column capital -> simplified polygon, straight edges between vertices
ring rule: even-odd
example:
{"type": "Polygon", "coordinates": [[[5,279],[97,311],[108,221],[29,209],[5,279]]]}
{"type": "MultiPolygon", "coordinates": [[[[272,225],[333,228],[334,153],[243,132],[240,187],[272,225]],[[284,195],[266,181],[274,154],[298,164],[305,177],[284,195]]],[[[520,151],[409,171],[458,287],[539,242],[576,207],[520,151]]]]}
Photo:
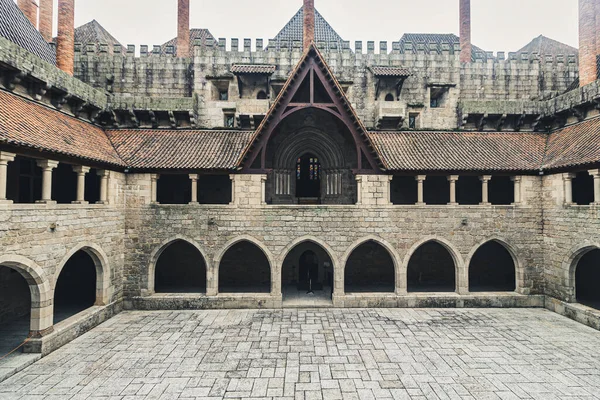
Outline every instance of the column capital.
{"type": "Polygon", "coordinates": [[[160,177],[160,175],[158,174],[150,174],[150,179],[154,181],[158,180],[160,177]]]}
{"type": "Polygon", "coordinates": [[[447,177],[447,180],[451,182],[455,182],[459,180],[459,175],[451,175],[447,177]]]}
{"type": "Polygon", "coordinates": [[[564,181],[569,181],[575,178],[576,176],[576,174],[572,173],[564,173],[563,172],[562,177],[564,181]]]}
{"type": "Polygon", "coordinates": [[[0,162],[6,163],[14,161],[16,154],[2,151],[0,151],[0,162]]]}
{"type": "Polygon", "coordinates": [[[427,175],[417,175],[415,179],[418,181],[425,181],[427,177],[427,175]]]}
{"type": "Polygon", "coordinates": [[[593,176],[595,178],[600,179],[600,169],[594,169],[592,170],[588,170],[589,175],[593,176]]]}
{"type": "Polygon", "coordinates": [[[110,175],[110,171],[108,170],[98,170],[97,173],[98,176],[101,177],[108,177],[110,175]]]}
{"type": "Polygon", "coordinates": [[[196,182],[199,178],[199,174],[189,174],[189,179],[192,180],[196,180],[196,182]]]}
{"type": "Polygon", "coordinates": [[[86,174],[90,171],[90,167],[84,166],[73,166],[73,171],[78,174],[86,174]]]}
{"type": "Polygon", "coordinates": [[[484,182],[488,182],[492,179],[492,175],[484,175],[479,177],[480,181],[484,182]]]}
{"type": "Polygon", "coordinates": [[[56,168],[59,164],[59,162],[58,161],[50,160],[38,160],[37,163],[38,166],[43,169],[52,169],[56,168]]]}
{"type": "Polygon", "coordinates": [[[521,182],[522,180],[522,176],[513,176],[509,179],[511,179],[511,181],[516,182],[521,182]]]}

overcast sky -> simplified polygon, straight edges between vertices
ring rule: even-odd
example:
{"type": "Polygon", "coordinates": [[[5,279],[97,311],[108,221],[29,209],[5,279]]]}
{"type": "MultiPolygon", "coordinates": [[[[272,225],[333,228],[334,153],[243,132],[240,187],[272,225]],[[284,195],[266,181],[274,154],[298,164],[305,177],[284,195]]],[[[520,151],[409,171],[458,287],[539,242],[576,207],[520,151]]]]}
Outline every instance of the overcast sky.
{"type": "MultiPolygon", "coordinates": [[[[316,7],[343,39],[352,41],[352,47],[355,40],[397,41],[403,33],[458,33],[458,0],[315,0],[316,7]]],[[[472,0],[472,39],[474,44],[488,51],[516,51],[535,37],[541,34],[576,47],[578,43],[578,0],[472,0]]],[[[76,27],[95,19],[124,44],[162,44],[176,35],[176,10],[177,0],[76,0],[76,27]]],[[[302,0],[191,0],[191,28],[208,28],[215,37],[236,38],[273,38],[302,5],[302,0]]]]}

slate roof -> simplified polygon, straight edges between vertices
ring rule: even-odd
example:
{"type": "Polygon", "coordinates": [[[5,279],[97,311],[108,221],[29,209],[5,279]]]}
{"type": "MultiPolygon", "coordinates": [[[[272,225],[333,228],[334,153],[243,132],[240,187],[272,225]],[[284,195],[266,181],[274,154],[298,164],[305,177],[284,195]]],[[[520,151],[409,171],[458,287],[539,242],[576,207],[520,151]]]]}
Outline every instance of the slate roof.
{"type": "Polygon", "coordinates": [[[526,52],[530,54],[535,52],[541,55],[578,55],[578,49],[568,45],[549,38],[541,35],[532,40],[532,41],[516,52],[521,53],[526,52]]]}
{"type": "Polygon", "coordinates": [[[412,132],[369,132],[370,137],[388,166],[390,170],[410,171],[537,171],[542,165],[547,133],[477,132],[412,132]]]}
{"type": "Polygon", "coordinates": [[[107,135],[127,166],[138,169],[182,169],[231,170],[236,167],[237,161],[250,140],[253,132],[247,131],[238,131],[176,130],[139,130],[108,130],[107,135]]]}
{"type": "Polygon", "coordinates": [[[375,76],[401,77],[407,77],[411,76],[411,72],[408,68],[400,67],[376,66],[369,68],[375,76]]]}
{"type": "MultiPolygon", "coordinates": [[[[434,42],[439,46],[443,43],[449,43],[451,47],[456,44],[460,44],[460,39],[457,35],[453,34],[420,33],[405,33],[400,40],[400,46],[401,52],[407,52],[411,51],[415,54],[417,52],[416,43],[425,43],[425,49],[429,52],[429,43],[434,42]],[[404,44],[408,42],[413,43],[413,50],[406,50],[404,44]]],[[[472,47],[472,52],[473,60],[476,60],[476,55],[480,55],[483,59],[486,53],[486,51],[474,45],[472,47]]]]}
{"type": "Polygon", "coordinates": [[[549,136],[547,146],[544,164],[544,169],[557,169],[594,164],[600,162],[600,117],[596,117],[561,129],[554,132],[549,136]]]}
{"type": "Polygon", "coordinates": [[[95,52],[100,53],[100,44],[108,44],[109,50],[112,53],[115,44],[121,45],[121,51],[124,55],[126,52],[126,48],[100,24],[95,20],[93,20],[75,29],[75,43],[82,43],[82,51],[86,51],[88,43],[94,43],[96,48],[95,52]]]}
{"type": "Polygon", "coordinates": [[[231,68],[231,72],[235,74],[273,74],[276,70],[276,65],[258,64],[234,64],[231,68]]]}
{"type": "MultiPolygon", "coordinates": [[[[218,43],[217,41],[208,29],[199,29],[195,28],[190,30],[190,56],[193,56],[193,51],[195,41],[200,39],[203,46],[208,46],[207,41],[210,38],[213,42],[213,47],[217,47],[218,43]]],[[[161,44],[162,54],[166,54],[166,46],[174,46],[174,54],[178,53],[177,52],[177,36],[162,45],[161,44]]]]}
{"type": "Polygon", "coordinates": [[[44,38],[17,6],[14,0],[0,0],[0,35],[10,41],[30,52],[34,54],[43,60],[52,64],[56,64],[56,56],[54,47],[46,42],[44,38]]]}
{"type": "Polygon", "coordinates": [[[0,144],[16,145],[32,149],[92,160],[98,162],[122,166],[122,162],[103,130],[98,127],[75,118],[4,91],[0,91],[0,144]]]}
{"type": "MultiPolygon", "coordinates": [[[[303,41],[303,29],[304,7],[301,7],[299,10],[274,38],[276,42],[276,50],[281,48],[283,42],[303,41]]],[[[343,40],[340,36],[331,26],[319,12],[315,8],[315,40],[317,43],[323,41],[328,43],[331,42],[338,42],[338,48],[343,48],[343,40]]]]}

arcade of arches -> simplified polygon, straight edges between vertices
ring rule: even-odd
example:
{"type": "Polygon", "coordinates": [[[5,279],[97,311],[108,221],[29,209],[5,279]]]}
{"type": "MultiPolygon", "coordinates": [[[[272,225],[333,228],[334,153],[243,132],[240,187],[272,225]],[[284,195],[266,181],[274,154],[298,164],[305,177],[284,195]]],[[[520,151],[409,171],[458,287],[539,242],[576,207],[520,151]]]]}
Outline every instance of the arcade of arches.
{"type": "Polygon", "coordinates": [[[188,242],[181,240],[177,240],[167,245],[167,246],[161,253],[156,262],[155,271],[155,292],[160,293],[202,293],[206,292],[206,264],[201,252],[188,242]]]}
{"type": "Polygon", "coordinates": [[[585,305],[595,308],[600,309],[600,290],[598,289],[600,284],[600,249],[596,248],[582,255],[575,267],[575,291],[577,301],[585,305]]]}
{"type": "Polygon", "coordinates": [[[54,323],[60,322],[94,305],[96,301],[97,276],[96,265],[93,259],[86,251],[80,250],[73,255],[64,266],[58,278],[54,294],[54,323]]]}
{"type": "Polygon", "coordinates": [[[297,245],[289,251],[284,260],[282,266],[282,290],[284,297],[311,292],[323,298],[331,298],[333,290],[333,263],[328,253],[319,245],[310,241],[306,241],[297,245]]]}
{"type": "Polygon", "coordinates": [[[271,266],[267,257],[263,251],[256,245],[248,241],[244,240],[234,244],[228,249],[222,257],[219,266],[219,293],[234,293],[238,292],[247,293],[269,293],[271,290],[271,266]]]}

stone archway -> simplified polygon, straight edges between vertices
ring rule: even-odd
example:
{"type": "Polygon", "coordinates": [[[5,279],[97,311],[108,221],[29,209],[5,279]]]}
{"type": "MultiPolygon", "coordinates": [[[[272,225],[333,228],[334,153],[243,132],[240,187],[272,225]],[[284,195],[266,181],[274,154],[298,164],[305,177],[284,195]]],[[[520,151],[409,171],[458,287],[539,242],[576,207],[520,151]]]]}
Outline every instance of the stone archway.
{"type": "Polygon", "coordinates": [[[469,291],[474,292],[497,291],[505,291],[512,292],[517,289],[517,270],[518,266],[514,254],[506,244],[496,239],[492,239],[478,246],[470,258],[468,266],[469,270],[469,291]]]}
{"type": "Polygon", "coordinates": [[[272,270],[273,263],[273,259],[267,248],[259,242],[252,238],[247,236],[242,236],[227,243],[223,249],[215,258],[214,263],[218,267],[217,274],[218,278],[217,285],[219,293],[273,293],[273,278],[274,274],[272,270]]]}
{"type": "Polygon", "coordinates": [[[461,269],[460,260],[456,252],[449,243],[437,238],[427,238],[414,245],[408,255],[407,268],[407,288],[408,292],[453,292],[460,291],[461,285],[461,269]]]}

